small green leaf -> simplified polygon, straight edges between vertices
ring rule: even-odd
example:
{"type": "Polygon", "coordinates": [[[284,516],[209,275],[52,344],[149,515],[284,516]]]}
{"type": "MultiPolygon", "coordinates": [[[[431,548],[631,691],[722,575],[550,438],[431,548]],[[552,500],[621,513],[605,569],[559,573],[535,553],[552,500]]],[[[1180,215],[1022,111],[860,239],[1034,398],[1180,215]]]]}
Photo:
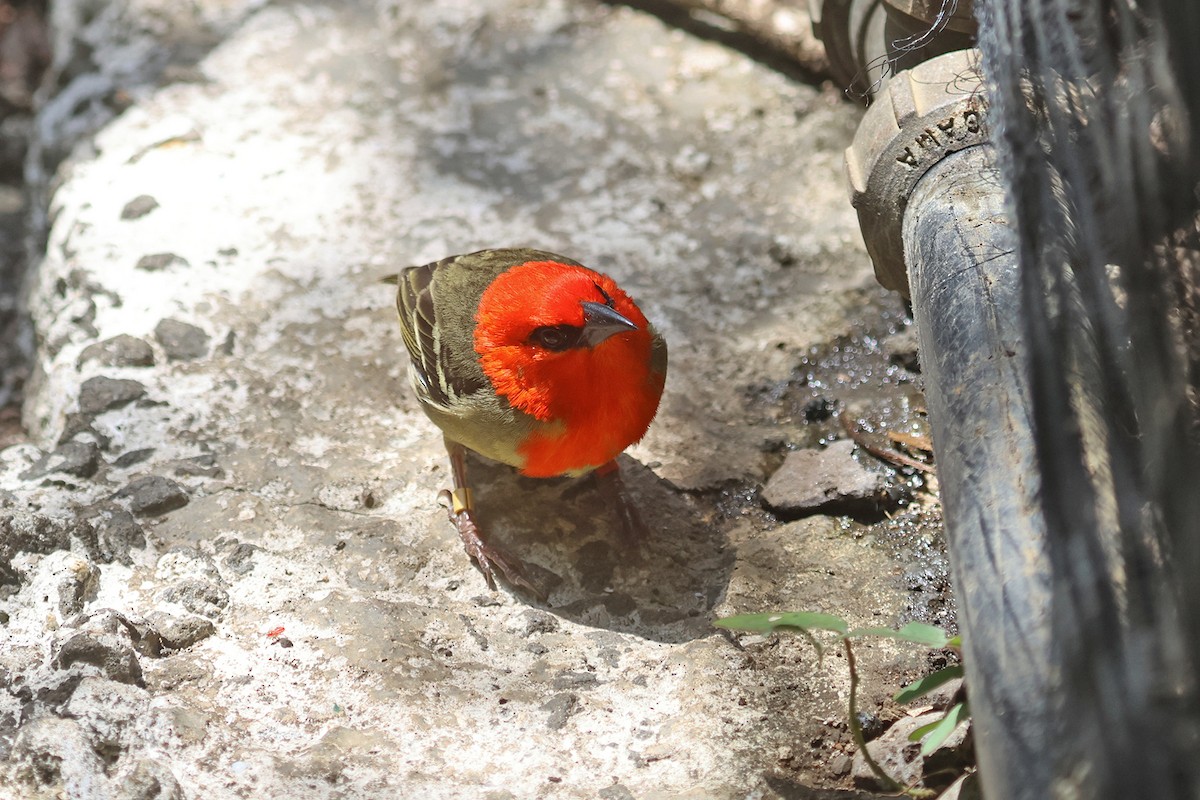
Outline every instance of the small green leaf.
{"type": "Polygon", "coordinates": [[[945,647],[952,648],[957,650],[961,650],[962,646],[962,642],[961,635],[955,635],[948,640],[945,647]]]}
{"type": "Polygon", "coordinates": [[[897,702],[904,703],[910,702],[925,695],[950,681],[963,676],[963,668],[961,664],[949,666],[925,676],[902,688],[894,697],[897,702]]]}
{"type": "Polygon", "coordinates": [[[816,612],[778,612],[737,615],[715,620],[715,626],[729,629],[768,633],[780,628],[794,628],[804,630],[824,630],[844,635],[848,629],[848,623],[843,619],[833,615],[816,612]]]}
{"type": "Polygon", "coordinates": [[[968,706],[965,702],[957,704],[947,711],[942,718],[932,723],[920,727],[909,734],[909,741],[917,741],[927,736],[921,748],[921,756],[927,756],[937,750],[960,724],[968,719],[970,715],[968,706]]]}
{"type": "Polygon", "coordinates": [[[918,741],[935,729],[942,725],[945,719],[944,715],[933,722],[927,724],[914,729],[907,738],[911,741],[918,741]]]}
{"type": "Polygon", "coordinates": [[[915,643],[938,649],[948,646],[950,639],[942,628],[917,622],[910,622],[897,630],[879,627],[873,628],[860,628],[852,630],[845,634],[849,637],[860,636],[874,636],[893,639],[915,643]]]}

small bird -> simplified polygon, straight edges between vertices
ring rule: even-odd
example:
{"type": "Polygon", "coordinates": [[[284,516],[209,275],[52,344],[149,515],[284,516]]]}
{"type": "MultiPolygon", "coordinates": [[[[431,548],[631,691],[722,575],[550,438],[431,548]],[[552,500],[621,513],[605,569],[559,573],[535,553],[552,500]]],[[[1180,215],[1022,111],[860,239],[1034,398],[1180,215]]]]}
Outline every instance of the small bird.
{"type": "Polygon", "coordinates": [[[527,576],[522,562],[485,538],[477,523],[465,460],[467,448],[533,477],[576,476],[595,471],[607,499],[615,505],[626,537],[638,537],[643,527],[625,491],[615,458],[644,436],[658,408],[667,369],[667,345],[631,298],[609,277],[562,256],[534,249],[489,249],[408,268],[397,277],[397,304],[404,343],[411,359],[410,378],[421,408],[442,431],[452,466],[453,490],[442,493],[464,546],[494,590],[496,567],[511,584],[545,597],[527,576]]]}

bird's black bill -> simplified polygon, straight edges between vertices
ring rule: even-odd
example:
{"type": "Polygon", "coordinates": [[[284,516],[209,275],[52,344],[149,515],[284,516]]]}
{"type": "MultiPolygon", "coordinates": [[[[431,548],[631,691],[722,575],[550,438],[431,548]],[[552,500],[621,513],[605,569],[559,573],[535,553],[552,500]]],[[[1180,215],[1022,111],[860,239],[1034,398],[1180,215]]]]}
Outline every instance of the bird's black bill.
{"type": "Polygon", "coordinates": [[[594,347],[600,344],[615,334],[638,329],[637,325],[607,305],[588,301],[581,302],[584,312],[585,324],[582,330],[581,342],[590,347],[594,347]]]}

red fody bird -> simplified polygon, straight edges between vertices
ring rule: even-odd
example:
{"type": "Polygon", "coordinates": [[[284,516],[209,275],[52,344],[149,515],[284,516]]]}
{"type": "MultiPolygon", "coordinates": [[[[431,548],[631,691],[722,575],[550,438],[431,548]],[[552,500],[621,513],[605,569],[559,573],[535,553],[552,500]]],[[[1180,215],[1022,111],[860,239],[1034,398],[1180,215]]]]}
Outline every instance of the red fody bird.
{"type": "Polygon", "coordinates": [[[522,562],[487,540],[478,525],[465,467],[466,448],[519,469],[523,475],[538,477],[595,473],[618,512],[626,535],[635,535],[642,526],[623,489],[615,457],[644,436],[657,410],[666,375],[667,346],[630,297],[610,278],[554,253],[529,249],[496,249],[454,256],[426,265],[407,268],[398,277],[397,303],[404,342],[411,358],[410,378],[422,409],[443,432],[454,475],[449,512],[468,554],[476,561],[492,589],[497,568],[511,584],[542,594],[526,575],[522,562]]]}

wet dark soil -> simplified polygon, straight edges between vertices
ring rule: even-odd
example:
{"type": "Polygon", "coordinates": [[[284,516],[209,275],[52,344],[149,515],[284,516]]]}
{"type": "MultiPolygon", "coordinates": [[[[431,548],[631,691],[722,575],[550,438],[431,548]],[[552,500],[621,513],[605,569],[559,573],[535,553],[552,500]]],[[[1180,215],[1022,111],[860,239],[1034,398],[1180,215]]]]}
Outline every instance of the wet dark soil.
{"type": "MultiPolygon", "coordinates": [[[[913,447],[914,443],[929,444],[931,435],[925,408],[913,322],[902,300],[894,294],[880,290],[870,294],[853,332],[813,347],[797,363],[791,375],[784,381],[751,385],[742,389],[747,413],[751,420],[773,425],[777,433],[766,454],[773,472],[789,450],[820,447],[849,436],[848,426],[854,426],[858,439],[886,452],[919,462],[932,461],[932,454],[913,447]]],[[[916,620],[956,630],[955,613],[940,505],[937,499],[935,473],[874,456],[860,446],[856,452],[861,462],[881,471],[909,500],[879,520],[842,518],[843,527],[855,537],[869,539],[888,551],[902,568],[904,585],[913,594],[907,620],[916,620]]]]}

